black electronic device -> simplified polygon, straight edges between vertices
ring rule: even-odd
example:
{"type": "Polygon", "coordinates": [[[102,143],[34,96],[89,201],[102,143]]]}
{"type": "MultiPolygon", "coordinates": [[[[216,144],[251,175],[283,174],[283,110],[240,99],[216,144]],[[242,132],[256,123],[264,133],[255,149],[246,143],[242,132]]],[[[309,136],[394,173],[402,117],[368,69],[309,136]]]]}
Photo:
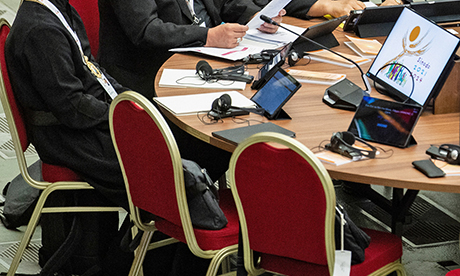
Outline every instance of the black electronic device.
{"type": "Polygon", "coordinates": [[[460,44],[460,39],[428,19],[405,7],[367,72],[367,76],[383,87],[385,94],[397,100],[415,104],[425,107],[429,103],[430,99],[435,98],[441,89],[453,66],[457,50],[460,44]]]}
{"type": "Polygon", "coordinates": [[[449,144],[442,144],[441,146],[437,147],[432,145],[431,147],[426,150],[426,154],[427,154],[432,158],[441,160],[454,165],[460,165],[460,147],[459,145],[449,144]]]}
{"type": "Polygon", "coordinates": [[[415,126],[422,112],[422,106],[391,101],[365,96],[356,111],[348,130],[355,135],[365,140],[393,146],[403,148],[416,144],[415,140],[412,135],[415,126]]]}
{"type": "Polygon", "coordinates": [[[335,37],[332,32],[348,17],[346,16],[342,16],[308,27],[302,34],[302,36],[306,37],[322,45],[320,46],[307,40],[305,40],[299,37],[292,43],[292,52],[297,53],[300,57],[305,52],[323,49],[323,46],[330,48],[340,45],[335,37]]]}
{"type": "Polygon", "coordinates": [[[290,119],[289,115],[282,109],[285,104],[302,85],[293,77],[280,67],[275,67],[276,70],[262,87],[252,96],[251,100],[256,103],[256,105],[264,110],[264,115],[269,119],[290,119]]]}
{"type": "Polygon", "coordinates": [[[245,74],[244,65],[234,66],[221,69],[214,69],[210,66],[208,62],[204,60],[200,60],[196,65],[196,72],[199,77],[205,81],[218,80],[243,81],[241,82],[251,83],[253,80],[253,76],[247,75],[245,74]]]}
{"type": "Polygon", "coordinates": [[[242,60],[244,64],[253,64],[266,63],[270,61],[274,56],[278,55],[278,54],[280,50],[274,49],[265,49],[267,50],[263,50],[259,53],[251,54],[244,58],[242,60]]]}
{"type": "Polygon", "coordinates": [[[272,73],[276,71],[276,67],[280,67],[284,64],[287,54],[288,54],[291,47],[292,43],[288,43],[280,49],[280,51],[274,56],[259,70],[258,74],[258,78],[251,86],[252,89],[258,89],[264,85],[270,78],[272,73]]]}
{"type": "Polygon", "coordinates": [[[223,118],[239,116],[248,114],[251,112],[261,115],[263,115],[264,111],[262,108],[248,108],[232,106],[232,101],[230,95],[226,94],[222,94],[219,98],[215,99],[212,103],[211,109],[208,113],[209,117],[215,120],[223,119],[223,118]]]}
{"type": "Polygon", "coordinates": [[[348,32],[354,32],[357,21],[359,17],[363,12],[363,10],[352,10],[345,21],[343,27],[343,31],[348,32]]]}
{"type": "Polygon", "coordinates": [[[373,146],[362,139],[355,136],[353,133],[346,131],[342,132],[336,132],[331,136],[330,143],[326,144],[325,148],[330,151],[338,153],[344,156],[354,160],[358,160],[364,157],[372,159],[376,157],[377,149],[373,146]],[[357,140],[367,148],[353,146],[357,140]]]}
{"type": "Polygon", "coordinates": [[[434,164],[431,160],[432,159],[424,159],[426,160],[421,160],[413,161],[412,164],[416,169],[420,171],[427,176],[431,178],[434,178],[441,177],[445,176],[445,172],[434,164]]]}
{"type": "Polygon", "coordinates": [[[369,37],[386,36],[389,34],[398,18],[404,8],[404,5],[397,5],[393,6],[371,7],[365,8],[359,16],[354,26],[354,30],[357,36],[364,38],[369,37]]]}
{"type": "MultiPolygon", "coordinates": [[[[346,100],[341,101],[342,98],[358,98],[358,99],[364,95],[367,95],[372,91],[366,76],[358,64],[352,60],[348,58],[309,38],[298,34],[287,28],[279,24],[267,16],[261,14],[260,18],[266,22],[280,27],[298,36],[298,37],[306,40],[348,61],[355,65],[360,72],[364,84],[366,88],[366,92],[361,89],[354,89],[353,91],[349,91],[349,88],[353,85],[353,87],[357,87],[357,86],[347,79],[341,83],[343,84],[348,83],[346,89],[340,93],[333,92],[337,97],[335,100],[334,96],[329,91],[330,88],[326,89],[323,99],[330,106],[334,108],[345,109],[350,110],[349,104],[344,107],[344,105],[340,103],[348,101],[346,100]],[[335,102],[339,103],[341,104],[336,104],[335,102]]],[[[332,85],[332,91],[336,91],[340,87],[332,85]]]]}
{"type": "Polygon", "coordinates": [[[332,107],[346,110],[355,111],[361,102],[363,98],[363,96],[367,95],[361,88],[346,78],[327,88],[322,100],[326,104],[332,107]]]}
{"type": "Polygon", "coordinates": [[[442,1],[432,1],[414,2],[410,4],[410,8],[414,10],[420,14],[435,22],[439,25],[443,25],[460,24],[460,1],[456,0],[444,0],[442,1]]]}

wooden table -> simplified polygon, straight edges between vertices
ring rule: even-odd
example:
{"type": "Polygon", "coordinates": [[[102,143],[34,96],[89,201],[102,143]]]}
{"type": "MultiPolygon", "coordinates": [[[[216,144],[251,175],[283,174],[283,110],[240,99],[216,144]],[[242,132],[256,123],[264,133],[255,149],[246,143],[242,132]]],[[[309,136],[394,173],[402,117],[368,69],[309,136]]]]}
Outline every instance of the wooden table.
{"type": "MultiPolygon", "coordinates": [[[[413,135],[418,144],[409,148],[402,149],[383,145],[373,144],[386,150],[393,150],[393,154],[390,158],[384,159],[380,158],[358,162],[354,162],[339,166],[324,164],[333,179],[338,179],[355,183],[361,183],[393,187],[393,197],[391,201],[374,192],[370,185],[360,185],[360,190],[366,190],[366,195],[380,206],[392,214],[393,219],[392,228],[394,233],[401,234],[404,217],[419,190],[460,193],[460,176],[449,176],[441,178],[430,179],[412,167],[411,161],[429,158],[425,153],[431,144],[439,145],[445,143],[459,144],[459,113],[442,114],[432,115],[432,108],[427,108],[416,125],[413,135]]],[[[278,120],[273,122],[296,133],[296,139],[312,149],[329,140],[334,132],[347,130],[354,114],[353,112],[331,108],[322,102],[322,97],[328,85],[311,84],[303,83],[301,88],[287,103],[283,109],[291,116],[293,120],[278,120]]],[[[203,124],[195,115],[177,117],[167,111],[162,111],[175,123],[188,132],[202,140],[230,152],[234,150],[234,146],[212,136],[213,131],[235,128],[245,126],[236,123],[230,118],[224,119],[222,123],[207,125],[203,124]]],[[[163,68],[195,69],[196,62],[205,58],[213,68],[223,68],[234,64],[226,61],[203,56],[188,54],[175,54],[164,64],[155,81],[155,88],[158,96],[182,95],[217,91],[210,89],[184,89],[159,87],[158,84],[163,68]]],[[[350,68],[312,61],[310,63],[305,59],[297,63],[292,69],[319,71],[335,73],[345,73],[351,81],[364,89],[364,85],[357,67],[350,68]]],[[[320,21],[307,21],[291,18],[284,18],[283,22],[304,27],[320,21]]],[[[354,35],[338,29],[334,33],[338,41],[347,41],[345,35],[354,35]]],[[[347,46],[342,43],[333,50],[351,54],[353,53],[347,46]]],[[[268,122],[266,118],[253,114],[240,118],[268,122]]],[[[253,76],[257,75],[259,65],[249,65],[248,70],[253,76]]],[[[256,93],[247,85],[246,89],[240,92],[249,97],[256,93]]],[[[370,96],[384,98],[375,89],[370,96]]],[[[363,71],[366,72],[371,62],[361,65],[363,71]]],[[[385,37],[378,37],[379,41],[383,42],[385,37]]]]}

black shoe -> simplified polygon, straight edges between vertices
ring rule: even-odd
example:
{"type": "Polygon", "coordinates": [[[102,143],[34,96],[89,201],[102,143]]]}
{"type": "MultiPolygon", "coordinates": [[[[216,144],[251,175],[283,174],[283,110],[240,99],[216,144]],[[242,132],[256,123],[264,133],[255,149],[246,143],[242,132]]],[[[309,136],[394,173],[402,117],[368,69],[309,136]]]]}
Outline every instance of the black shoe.
{"type": "Polygon", "coordinates": [[[17,228],[15,226],[14,228],[5,216],[2,209],[0,209],[0,220],[5,227],[5,228],[13,230],[17,228]]]}

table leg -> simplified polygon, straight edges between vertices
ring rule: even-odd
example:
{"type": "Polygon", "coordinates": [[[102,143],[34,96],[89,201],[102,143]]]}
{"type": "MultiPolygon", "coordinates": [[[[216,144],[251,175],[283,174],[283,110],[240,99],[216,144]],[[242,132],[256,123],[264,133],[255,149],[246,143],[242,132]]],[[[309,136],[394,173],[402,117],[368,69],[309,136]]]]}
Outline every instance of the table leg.
{"type": "Polygon", "coordinates": [[[391,199],[388,199],[372,188],[370,184],[365,184],[349,182],[345,182],[348,188],[350,188],[356,193],[369,199],[375,204],[391,215],[391,229],[393,233],[401,237],[402,235],[402,228],[407,218],[410,214],[409,209],[417,196],[419,190],[407,190],[405,193],[403,188],[392,188],[393,191],[391,199]]]}

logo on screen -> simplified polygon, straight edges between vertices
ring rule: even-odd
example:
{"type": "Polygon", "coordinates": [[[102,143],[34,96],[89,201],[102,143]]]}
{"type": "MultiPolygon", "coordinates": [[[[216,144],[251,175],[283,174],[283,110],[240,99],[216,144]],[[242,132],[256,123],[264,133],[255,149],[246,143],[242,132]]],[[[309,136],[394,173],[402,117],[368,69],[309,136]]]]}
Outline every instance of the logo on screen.
{"type": "Polygon", "coordinates": [[[430,49],[432,41],[427,38],[429,31],[422,35],[422,31],[420,26],[415,26],[410,32],[406,31],[406,33],[401,40],[402,47],[402,51],[397,55],[386,63],[386,67],[388,68],[385,73],[386,77],[402,87],[404,87],[410,74],[400,64],[404,65],[404,57],[419,57],[414,65],[408,66],[416,82],[422,82],[423,78],[427,73],[430,67],[430,63],[423,59],[424,57],[424,53],[430,49]]]}

